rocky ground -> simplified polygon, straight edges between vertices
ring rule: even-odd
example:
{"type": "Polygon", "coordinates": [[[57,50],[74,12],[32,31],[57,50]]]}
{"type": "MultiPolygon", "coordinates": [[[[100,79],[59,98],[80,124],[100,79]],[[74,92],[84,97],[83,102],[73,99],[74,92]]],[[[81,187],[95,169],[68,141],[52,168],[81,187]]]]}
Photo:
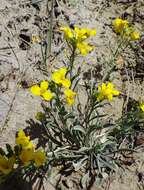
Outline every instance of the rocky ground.
{"type": "MultiPolygon", "coordinates": [[[[47,22],[49,19],[49,4],[47,0],[1,0],[0,13],[0,127],[1,132],[0,137],[0,146],[4,146],[7,143],[14,143],[14,139],[16,131],[27,126],[26,120],[33,118],[37,112],[41,109],[41,98],[33,97],[29,91],[29,87],[33,84],[47,77],[39,67],[42,65],[41,50],[40,44],[31,42],[32,35],[37,35],[41,36],[43,43],[47,33],[47,22]]],[[[73,22],[79,25],[97,29],[97,33],[92,42],[95,46],[95,50],[86,58],[79,58],[80,62],[85,62],[83,72],[83,77],[87,80],[90,74],[89,68],[94,71],[94,78],[100,80],[102,75],[104,74],[100,67],[102,64],[105,68],[111,53],[111,49],[116,46],[116,36],[112,30],[111,23],[117,17],[121,17],[127,19],[143,34],[144,28],[144,0],[80,0],[56,0],[54,6],[53,29],[54,33],[52,43],[52,52],[47,61],[49,73],[60,64],[61,66],[64,56],[62,36],[59,31],[59,27],[73,22]]],[[[119,70],[111,76],[119,89],[128,94],[130,98],[137,100],[144,95],[144,35],[138,43],[136,49],[128,49],[122,56],[118,58],[119,70]]],[[[116,174],[112,177],[104,188],[112,190],[116,189],[131,190],[136,190],[143,189],[142,184],[142,180],[139,176],[140,174],[144,176],[144,153],[141,148],[136,156],[134,164],[128,166],[124,172],[116,174]]],[[[118,98],[113,102],[111,106],[105,107],[105,112],[111,111],[111,116],[116,118],[120,117],[123,107],[127,102],[122,98],[118,98]]],[[[69,177],[68,187],[61,187],[61,189],[81,189],[77,184],[75,173],[74,176],[69,177]]],[[[54,177],[50,178],[52,185],[60,177],[57,173],[54,177]]],[[[46,189],[54,189],[50,184],[46,189]]],[[[64,177],[63,182],[68,180],[64,177]]],[[[94,185],[93,189],[98,189],[94,185]]]]}

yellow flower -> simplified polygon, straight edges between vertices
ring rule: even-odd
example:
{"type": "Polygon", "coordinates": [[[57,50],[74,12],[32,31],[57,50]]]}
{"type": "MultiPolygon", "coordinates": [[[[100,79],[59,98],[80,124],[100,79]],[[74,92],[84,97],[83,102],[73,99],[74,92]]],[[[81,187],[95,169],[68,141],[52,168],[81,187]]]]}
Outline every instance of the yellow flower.
{"type": "Polygon", "coordinates": [[[28,141],[30,142],[25,146],[22,147],[23,149],[28,150],[34,150],[35,146],[32,141],[28,141]]]}
{"type": "Polygon", "coordinates": [[[97,100],[100,101],[106,99],[108,99],[110,102],[113,98],[113,95],[118,95],[121,93],[119,91],[114,89],[114,85],[110,82],[106,85],[105,83],[102,83],[101,87],[99,84],[98,89],[97,100]]]}
{"type": "Polygon", "coordinates": [[[89,45],[85,42],[79,42],[78,44],[77,42],[77,47],[81,53],[82,55],[86,55],[91,51],[93,50],[93,47],[89,45]]]}
{"type": "Polygon", "coordinates": [[[30,140],[30,136],[26,136],[23,130],[21,128],[21,131],[20,129],[16,138],[16,144],[24,146],[27,146],[30,140]]]}
{"type": "Polygon", "coordinates": [[[61,68],[57,71],[55,71],[52,75],[52,80],[57,84],[62,85],[67,88],[69,88],[71,84],[71,81],[70,80],[65,78],[66,72],[67,74],[67,70],[64,66],[63,68],[61,68]]]}
{"type": "Polygon", "coordinates": [[[74,99],[75,95],[76,97],[76,93],[73,91],[69,89],[66,89],[64,92],[64,93],[66,97],[67,104],[71,106],[72,105],[73,105],[75,100],[74,99]]]}
{"type": "Polygon", "coordinates": [[[64,32],[66,40],[67,39],[72,39],[74,36],[72,31],[71,28],[67,27],[61,27],[60,30],[62,30],[64,32]]]}
{"type": "Polygon", "coordinates": [[[32,35],[32,40],[31,38],[32,43],[40,43],[41,41],[40,36],[36,35],[32,35]]]}
{"type": "Polygon", "coordinates": [[[91,30],[87,28],[83,28],[81,29],[76,26],[74,28],[75,33],[75,37],[77,41],[82,41],[90,37],[91,36],[97,35],[96,34],[96,30],[92,29],[94,30],[91,30]]]}
{"type": "Polygon", "coordinates": [[[130,35],[131,39],[131,40],[136,41],[134,40],[139,40],[140,38],[140,33],[135,31],[133,31],[133,33],[132,31],[130,35]]]}
{"type": "Polygon", "coordinates": [[[26,136],[23,130],[20,130],[18,133],[17,137],[16,138],[16,144],[21,145],[23,149],[31,149],[29,150],[34,149],[35,145],[31,142],[33,141],[30,141],[30,136],[26,136]]]}
{"type": "Polygon", "coordinates": [[[144,103],[141,103],[140,106],[139,106],[143,113],[144,111],[144,103]]]}
{"type": "Polygon", "coordinates": [[[33,153],[33,160],[37,168],[38,167],[39,167],[44,164],[46,160],[46,156],[45,153],[39,150],[33,153]]]}
{"type": "Polygon", "coordinates": [[[66,38],[74,48],[78,48],[81,54],[84,55],[88,54],[92,49],[93,51],[93,47],[88,44],[89,43],[84,42],[85,40],[91,36],[97,35],[96,34],[96,30],[94,29],[90,30],[92,29],[84,28],[80,28],[76,26],[74,26],[74,29],[72,29],[68,27],[62,27],[61,30],[64,31],[65,36],[66,38]]]}
{"type": "Polygon", "coordinates": [[[48,82],[47,81],[43,81],[40,83],[40,87],[39,85],[35,85],[31,87],[31,90],[32,94],[36,95],[37,96],[42,96],[46,101],[50,101],[53,97],[53,95],[48,89],[47,91],[48,87],[48,82]]]}
{"type": "Polygon", "coordinates": [[[115,19],[113,23],[113,27],[116,33],[120,33],[125,31],[124,30],[128,27],[128,23],[129,24],[127,20],[123,20],[123,19],[122,19],[119,18],[115,19]]]}
{"type": "Polygon", "coordinates": [[[0,172],[1,172],[6,175],[10,173],[13,169],[14,164],[15,162],[15,158],[13,157],[8,158],[8,159],[4,156],[0,155],[0,172]]]}
{"type": "Polygon", "coordinates": [[[72,29],[69,27],[61,27],[60,30],[62,30],[64,32],[66,39],[81,40],[79,41],[84,40],[90,37],[91,36],[97,35],[96,34],[96,30],[94,29],[90,30],[92,29],[84,28],[79,28],[76,26],[75,25],[74,29],[72,29]]]}
{"type": "Polygon", "coordinates": [[[31,149],[32,150],[27,149],[29,150],[22,150],[22,151],[19,157],[22,162],[24,166],[28,166],[32,160],[33,158],[33,150],[31,149]]]}

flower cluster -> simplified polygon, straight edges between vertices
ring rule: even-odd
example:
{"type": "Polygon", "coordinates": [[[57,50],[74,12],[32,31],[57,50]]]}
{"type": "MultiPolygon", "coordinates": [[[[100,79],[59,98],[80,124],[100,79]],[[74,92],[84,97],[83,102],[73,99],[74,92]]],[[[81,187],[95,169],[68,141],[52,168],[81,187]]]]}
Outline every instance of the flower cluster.
{"type": "Polygon", "coordinates": [[[89,45],[85,40],[91,36],[97,35],[96,34],[96,30],[91,30],[87,28],[81,28],[81,29],[76,26],[73,27],[75,28],[71,28],[66,26],[67,27],[61,27],[61,29],[64,33],[66,39],[72,46],[73,47],[78,49],[82,55],[86,55],[91,51],[93,50],[93,46],[89,45]]]}
{"type": "MultiPolygon", "coordinates": [[[[52,78],[51,76],[52,81],[57,85],[55,86],[63,87],[65,88],[64,93],[66,100],[67,104],[71,106],[72,105],[74,104],[74,98],[76,95],[77,94],[70,89],[71,83],[71,82],[66,76],[66,75],[68,71],[66,67],[63,67],[58,70],[52,73],[52,78]]],[[[39,84],[41,85],[33,85],[30,90],[31,90],[31,93],[37,96],[40,96],[44,98],[44,100],[49,101],[54,97],[54,91],[53,93],[49,90],[48,89],[49,82],[47,81],[43,81],[39,84]]]]}
{"type": "Polygon", "coordinates": [[[6,155],[5,152],[2,156],[0,153],[0,173],[6,175],[15,170],[20,166],[28,166],[32,163],[33,163],[35,167],[39,167],[43,165],[44,164],[46,160],[46,156],[44,152],[40,150],[35,150],[35,146],[32,141],[31,141],[29,136],[26,136],[23,130],[20,130],[16,138],[16,145],[18,152],[15,152],[11,150],[12,151],[10,156],[6,155]]]}
{"type": "Polygon", "coordinates": [[[64,87],[69,88],[71,85],[71,81],[70,80],[66,78],[67,69],[64,67],[62,68],[61,68],[57,71],[55,71],[52,75],[52,79],[56,84],[61,85],[64,87]]]}
{"type": "Polygon", "coordinates": [[[76,95],[76,93],[70,89],[66,89],[64,92],[64,93],[66,97],[67,104],[71,106],[72,105],[74,104],[74,98],[76,95]]]}
{"type": "Polygon", "coordinates": [[[70,80],[66,78],[66,75],[68,71],[64,66],[63,68],[61,68],[57,71],[53,72],[52,76],[52,80],[58,85],[59,85],[63,87],[67,89],[64,90],[65,97],[68,105],[70,105],[70,106],[74,104],[74,98],[76,94],[75,92],[74,92],[70,89],[68,88],[71,86],[71,82],[70,80]]]}
{"type": "Polygon", "coordinates": [[[30,142],[30,136],[26,136],[23,130],[20,130],[18,133],[17,137],[16,138],[16,144],[21,145],[23,150],[30,150],[35,148],[35,146],[31,140],[30,142]]]}
{"type": "Polygon", "coordinates": [[[32,95],[33,94],[37,96],[41,96],[45,99],[43,100],[50,101],[53,97],[53,95],[49,89],[48,91],[48,85],[49,85],[48,81],[43,81],[40,83],[40,87],[39,85],[33,85],[31,88],[32,95]]]}
{"type": "Polygon", "coordinates": [[[110,82],[107,83],[109,84],[103,83],[101,84],[103,85],[98,85],[98,89],[97,98],[98,101],[103,101],[101,100],[108,99],[110,102],[113,98],[113,94],[114,95],[116,96],[120,94],[120,91],[119,91],[114,88],[114,84],[110,82]]]}
{"type": "Polygon", "coordinates": [[[29,165],[31,161],[33,161],[36,167],[42,166],[46,159],[45,153],[39,150],[35,151],[35,146],[31,140],[30,142],[30,137],[25,135],[24,131],[22,130],[21,129],[18,133],[18,136],[16,138],[16,144],[20,145],[22,149],[21,153],[19,157],[22,162],[25,166],[28,166],[29,165]]]}
{"type": "Polygon", "coordinates": [[[113,24],[113,28],[115,32],[124,36],[130,37],[131,40],[136,41],[134,40],[138,40],[140,39],[140,35],[139,32],[136,31],[133,27],[129,26],[129,24],[127,20],[123,20],[123,19],[118,18],[114,20],[113,24]]]}

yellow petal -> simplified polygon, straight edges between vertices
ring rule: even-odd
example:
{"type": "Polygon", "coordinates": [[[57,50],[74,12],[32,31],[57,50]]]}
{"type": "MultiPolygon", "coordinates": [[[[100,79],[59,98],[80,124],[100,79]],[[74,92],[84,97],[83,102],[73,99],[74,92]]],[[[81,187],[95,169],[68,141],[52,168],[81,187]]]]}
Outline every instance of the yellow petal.
{"type": "Polygon", "coordinates": [[[139,40],[140,38],[140,33],[135,31],[133,32],[132,32],[130,36],[131,36],[131,40],[139,40]]]}
{"type": "Polygon", "coordinates": [[[35,163],[36,167],[39,167],[44,164],[46,160],[46,156],[45,153],[39,150],[33,153],[33,159],[35,163]]]}
{"type": "Polygon", "coordinates": [[[10,157],[8,160],[5,156],[0,155],[0,172],[1,172],[6,175],[10,173],[12,170],[15,162],[15,158],[14,157],[10,157]]]}
{"type": "Polygon", "coordinates": [[[107,97],[109,101],[112,101],[113,97],[112,94],[109,94],[107,97]]]}
{"type": "Polygon", "coordinates": [[[43,93],[42,96],[46,101],[50,101],[53,97],[53,94],[49,91],[47,91],[43,93]]]}
{"type": "Polygon", "coordinates": [[[71,81],[67,79],[63,79],[65,80],[62,80],[62,85],[67,88],[69,88],[71,85],[71,81]]]}
{"type": "Polygon", "coordinates": [[[93,47],[89,45],[85,42],[79,42],[78,44],[77,42],[77,47],[81,53],[81,54],[85,56],[86,55],[91,51],[93,50],[93,47]]]}
{"type": "Polygon", "coordinates": [[[64,67],[63,67],[59,69],[59,72],[64,78],[67,72],[67,69],[64,67]]]}
{"type": "Polygon", "coordinates": [[[25,137],[26,136],[24,131],[21,129],[20,129],[18,133],[18,136],[21,137],[25,137]]]}
{"type": "Polygon", "coordinates": [[[108,81],[107,88],[112,89],[114,88],[114,83],[113,85],[110,81],[109,83],[108,81]]]}
{"type": "Polygon", "coordinates": [[[66,98],[67,104],[71,106],[72,105],[73,105],[75,101],[74,98],[66,98]]]}
{"type": "Polygon", "coordinates": [[[16,138],[16,144],[24,146],[27,146],[29,142],[30,138],[29,136],[26,136],[23,130],[21,130],[18,132],[18,136],[16,138]]]}
{"type": "Polygon", "coordinates": [[[100,86],[98,86],[98,90],[97,99],[99,101],[106,99],[110,100],[110,102],[113,98],[113,95],[118,95],[121,93],[119,91],[114,89],[114,84],[110,82],[106,85],[106,83],[102,83],[102,85],[100,86]]]}
{"type": "Polygon", "coordinates": [[[54,72],[52,75],[52,79],[56,84],[60,84],[61,82],[60,74],[58,72],[54,72]]]}
{"type": "Polygon", "coordinates": [[[57,84],[62,84],[65,79],[65,76],[67,72],[67,70],[64,66],[63,68],[61,68],[57,71],[52,74],[52,80],[57,84]]]}
{"type": "Polygon", "coordinates": [[[41,90],[39,86],[37,85],[35,85],[31,87],[31,93],[37,96],[40,96],[41,94],[41,90]]]}
{"type": "Polygon", "coordinates": [[[45,91],[44,90],[46,91],[48,88],[48,81],[42,81],[40,84],[40,85],[41,90],[45,91]]]}
{"type": "Polygon", "coordinates": [[[35,146],[32,141],[29,141],[29,143],[22,147],[24,150],[34,150],[35,146]]]}
{"type": "Polygon", "coordinates": [[[120,91],[116,90],[114,90],[112,91],[113,95],[119,95],[120,93],[120,91]]]}
{"type": "Polygon", "coordinates": [[[76,93],[70,89],[66,89],[64,92],[65,95],[70,98],[71,97],[77,96],[76,95],[76,93]]]}
{"type": "Polygon", "coordinates": [[[90,31],[90,35],[96,35],[96,30],[94,29],[90,31]]]}
{"type": "Polygon", "coordinates": [[[105,90],[106,88],[106,84],[104,83],[102,83],[101,90],[105,90]]]}
{"type": "Polygon", "coordinates": [[[125,30],[128,26],[128,21],[127,20],[123,20],[123,19],[118,18],[116,19],[115,19],[113,23],[113,27],[116,33],[120,33],[124,31],[124,28],[125,30]]]}
{"type": "Polygon", "coordinates": [[[71,29],[72,28],[66,27],[61,27],[60,30],[62,30],[64,33],[66,38],[69,39],[73,38],[74,36],[73,37],[73,33],[71,29]]]}
{"type": "Polygon", "coordinates": [[[140,108],[144,113],[144,103],[142,103],[140,104],[140,108]]]}
{"type": "Polygon", "coordinates": [[[19,157],[20,157],[20,159],[25,166],[29,165],[31,160],[32,160],[33,156],[33,151],[31,150],[22,150],[22,151],[19,157]]]}

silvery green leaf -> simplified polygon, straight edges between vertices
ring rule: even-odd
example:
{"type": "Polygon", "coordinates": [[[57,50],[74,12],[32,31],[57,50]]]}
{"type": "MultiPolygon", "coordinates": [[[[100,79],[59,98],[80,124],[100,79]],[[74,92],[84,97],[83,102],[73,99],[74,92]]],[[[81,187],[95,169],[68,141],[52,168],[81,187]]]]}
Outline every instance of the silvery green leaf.
{"type": "Polygon", "coordinates": [[[87,159],[87,157],[84,158],[80,160],[81,161],[74,163],[73,161],[73,165],[76,172],[77,171],[85,165],[87,163],[85,162],[87,159]]]}
{"type": "Polygon", "coordinates": [[[102,178],[97,176],[96,179],[95,183],[98,188],[102,183],[102,178]]]}
{"type": "Polygon", "coordinates": [[[91,148],[89,147],[84,147],[80,148],[77,152],[76,150],[77,153],[81,153],[89,150],[91,148]]]}
{"type": "Polygon", "coordinates": [[[36,4],[44,0],[31,0],[31,1],[32,4],[36,4]]]}
{"type": "Polygon", "coordinates": [[[116,169],[114,163],[109,163],[106,161],[105,161],[99,157],[99,161],[104,164],[102,165],[105,166],[106,166],[110,168],[111,170],[116,171],[116,169]]]}
{"type": "Polygon", "coordinates": [[[47,123],[46,126],[48,128],[54,128],[52,127],[56,128],[58,126],[54,125],[51,121],[51,123],[47,123]]]}
{"type": "Polygon", "coordinates": [[[73,130],[82,132],[82,133],[86,134],[85,130],[84,129],[84,128],[79,125],[74,126],[71,130],[73,131],[73,130]]]}
{"type": "Polygon", "coordinates": [[[88,171],[82,178],[81,181],[82,187],[85,188],[88,186],[90,180],[90,176],[88,171]]]}
{"type": "Polygon", "coordinates": [[[108,174],[106,172],[102,172],[101,174],[104,179],[107,179],[108,178],[108,174]]]}
{"type": "Polygon", "coordinates": [[[74,119],[75,117],[76,116],[72,113],[68,113],[65,117],[65,119],[74,119]]]}

